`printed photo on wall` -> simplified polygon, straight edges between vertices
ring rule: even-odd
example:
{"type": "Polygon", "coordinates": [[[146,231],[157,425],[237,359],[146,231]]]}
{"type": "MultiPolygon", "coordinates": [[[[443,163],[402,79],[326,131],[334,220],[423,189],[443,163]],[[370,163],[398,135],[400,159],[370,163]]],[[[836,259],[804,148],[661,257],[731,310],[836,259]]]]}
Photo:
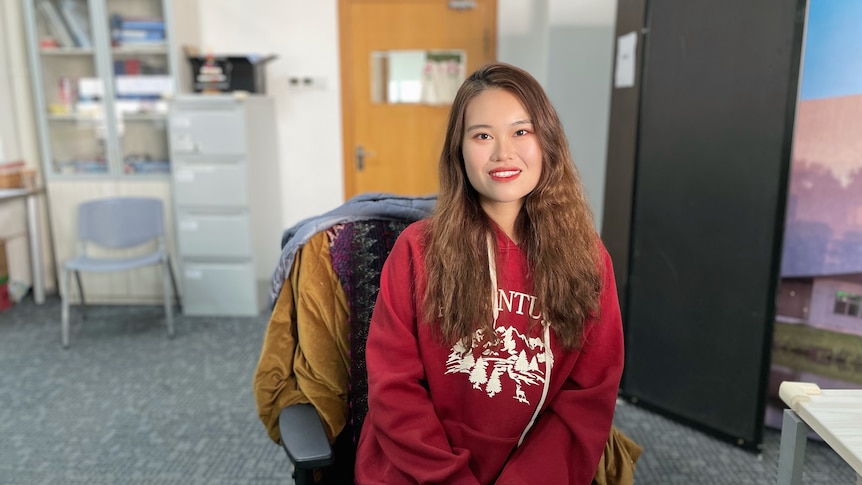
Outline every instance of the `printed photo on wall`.
{"type": "Polygon", "coordinates": [[[809,0],[799,95],[795,121],[779,290],[776,303],[776,318],[766,425],[780,427],[783,406],[777,396],[778,385],[784,380],[815,382],[823,388],[862,388],[862,38],[858,34],[858,26],[862,21],[862,3],[839,0],[809,0]]]}

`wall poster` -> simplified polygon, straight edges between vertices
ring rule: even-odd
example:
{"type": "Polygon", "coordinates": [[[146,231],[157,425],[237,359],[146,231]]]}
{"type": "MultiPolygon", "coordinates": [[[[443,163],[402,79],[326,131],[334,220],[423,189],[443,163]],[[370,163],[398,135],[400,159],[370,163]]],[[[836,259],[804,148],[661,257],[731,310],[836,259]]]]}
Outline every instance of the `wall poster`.
{"type": "Polygon", "coordinates": [[[839,0],[809,0],[799,95],[795,123],[779,290],[776,303],[776,317],[766,419],[767,426],[780,427],[783,404],[778,397],[778,386],[782,380],[810,381],[826,388],[862,388],[862,37],[858,33],[862,18],[862,3],[839,0]]]}

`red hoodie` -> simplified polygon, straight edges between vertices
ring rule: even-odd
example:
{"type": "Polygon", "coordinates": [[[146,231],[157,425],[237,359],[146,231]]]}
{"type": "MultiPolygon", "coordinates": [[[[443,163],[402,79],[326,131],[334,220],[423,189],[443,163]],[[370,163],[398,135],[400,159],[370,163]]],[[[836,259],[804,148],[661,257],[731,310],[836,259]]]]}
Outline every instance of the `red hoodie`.
{"type": "Polygon", "coordinates": [[[609,435],[623,362],[622,328],[610,257],[602,246],[603,276],[600,317],[587,322],[584,344],[580,351],[564,351],[552,328],[546,334],[534,294],[525,254],[501,231],[496,229],[496,256],[498,317],[495,325],[498,341],[477,334],[452,346],[440,344],[429,324],[421,319],[421,304],[425,283],[422,238],[427,224],[423,220],[408,227],[396,242],[384,266],[366,347],[369,410],[359,440],[355,469],[356,483],[361,484],[590,484],[609,435]],[[539,405],[542,410],[529,428],[539,405]]]}

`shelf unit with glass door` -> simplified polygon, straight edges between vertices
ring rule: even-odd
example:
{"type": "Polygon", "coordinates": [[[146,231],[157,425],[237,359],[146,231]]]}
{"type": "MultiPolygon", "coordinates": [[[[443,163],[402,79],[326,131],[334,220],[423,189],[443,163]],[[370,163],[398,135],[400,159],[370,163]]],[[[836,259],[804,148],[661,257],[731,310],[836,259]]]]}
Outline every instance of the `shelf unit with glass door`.
{"type": "MultiPolygon", "coordinates": [[[[74,255],[77,235],[74,225],[78,204],[91,198],[118,195],[159,197],[164,201],[168,246],[173,247],[168,120],[168,100],[176,94],[177,60],[172,36],[170,0],[21,0],[23,7],[43,175],[47,190],[55,261],[61,263],[74,255]]],[[[157,272],[134,281],[118,281],[112,277],[97,275],[85,284],[88,299],[95,303],[160,301],[161,289],[157,272]]]]}
{"type": "Polygon", "coordinates": [[[172,47],[168,0],[23,0],[25,16],[43,163],[47,179],[58,177],[167,177],[170,171],[167,142],[167,101],[176,91],[176,53],[172,47]]]}

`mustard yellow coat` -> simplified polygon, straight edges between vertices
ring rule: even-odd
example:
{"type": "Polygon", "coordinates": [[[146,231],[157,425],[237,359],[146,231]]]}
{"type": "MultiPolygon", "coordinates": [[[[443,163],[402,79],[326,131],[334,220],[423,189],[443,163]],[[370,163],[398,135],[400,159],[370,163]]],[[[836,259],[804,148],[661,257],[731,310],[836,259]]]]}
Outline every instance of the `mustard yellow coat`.
{"type": "Polygon", "coordinates": [[[348,387],[349,349],[348,307],[345,293],[332,267],[327,232],[320,232],[311,238],[296,255],[288,280],[283,286],[274,307],[265,335],[261,354],[253,380],[253,389],[259,415],[273,441],[280,443],[278,420],[280,412],[284,407],[299,403],[310,403],[318,410],[331,443],[344,427],[348,415],[347,392],[348,387]]]}

